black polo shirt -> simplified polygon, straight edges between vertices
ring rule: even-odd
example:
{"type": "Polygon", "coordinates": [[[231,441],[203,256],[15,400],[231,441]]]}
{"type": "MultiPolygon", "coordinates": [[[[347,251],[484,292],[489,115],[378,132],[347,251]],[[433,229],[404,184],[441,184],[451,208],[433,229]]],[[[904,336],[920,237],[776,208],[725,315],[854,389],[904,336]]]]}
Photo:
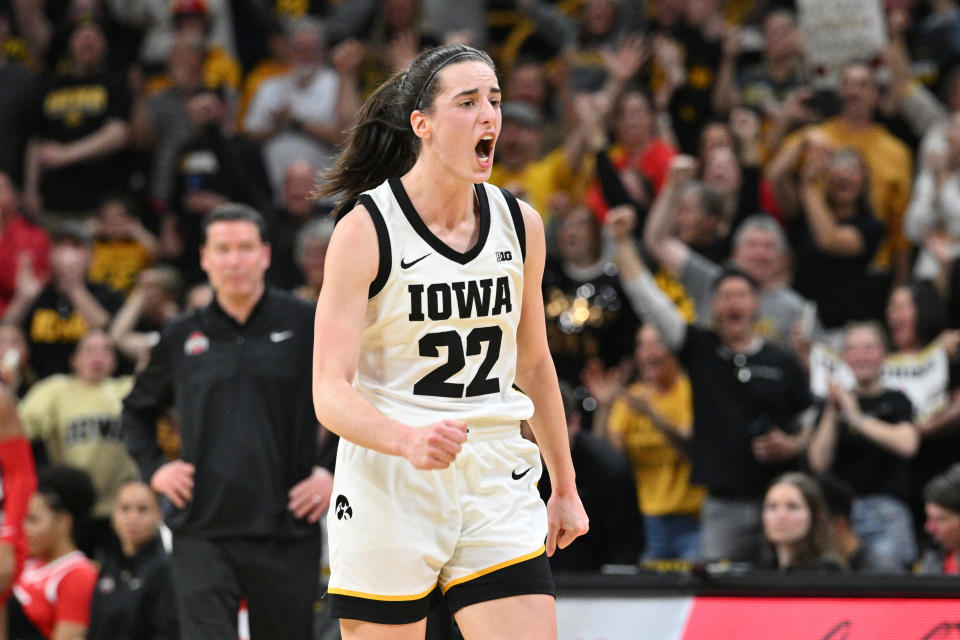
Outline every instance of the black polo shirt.
{"type": "Polygon", "coordinates": [[[753,353],[735,354],[725,347],[714,332],[688,324],[684,345],[678,354],[691,380],[694,409],[694,428],[691,446],[692,481],[707,487],[712,496],[751,498],[762,496],[771,480],[779,474],[796,466],[796,461],[777,464],[761,464],[753,455],[751,445],[753,438],[767,431],[774,425],[785,431],[793,431],[796,416],[810,405],[812,400],[806,378],[799,364],[790,352],[764,342],[753,353]]]}
{"type": "Polygon", "coordinates": [[[181,459],[195,465],[193,500],[166,520],[175,533],[210,537],[315,535],[318,527],[296,519],[288,509],[288,490],[311,473],[317,457],[318,426],[312,401],[313,306],[282,291],[268,288],[245,323],[240,325],[215,302],[204,308],[181,316],[168,323],[146,369],[138,376],[135,386],[124,402],[123,427],[128,447],[147,481],[166,460],[156,442],[155,419],[170,405],[176,406],[182,442],[181,459]]]}
{"type": "Polygon", "coordinates": [[[103,559],[96,590],[92,598],[90,627],[87,632],[86,640],[175,640],[179,638],[178,621],[170,561],[159,538],[155,537],[131,557],[127,557],[116,547],[103,559]]]}

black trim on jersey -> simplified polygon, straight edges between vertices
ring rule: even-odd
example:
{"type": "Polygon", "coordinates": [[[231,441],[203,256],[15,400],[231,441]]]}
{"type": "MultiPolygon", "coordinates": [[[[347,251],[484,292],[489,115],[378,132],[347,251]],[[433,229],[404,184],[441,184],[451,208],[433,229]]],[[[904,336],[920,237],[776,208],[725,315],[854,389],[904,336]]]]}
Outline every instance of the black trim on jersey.
{"type": "Polygon", "coordinates": [[[525,226],[520,208],[516,197],[506,189],[500,188],[501,191],[507,203],[511,216],[513,220],[514,226],[521,251],[522,259],[525,263],[526,251],[526,239],[525,226]]]}
{"type": "Polygon", "coordinates": [[[538,556],[451,587],[443,596],[452,612],[469,605],[505,597],[530,594],[546,594],[556,597],[556,591],[546,553],[542,553],[538,556]]]}
{"type": "Polygon", "coordinates": [[[399,177],[394,177],[389,179],[391,189],[406,218],[417,234],[438,253],[460,264],[466,264],[476,257],[484,247],[490,228],[490,215],[488,198],[483,184],[474,184],[480,210],[480,225],[479,234],[476,244],[465,253],[454,250],[432,233],[419,215],[404,188],[399,177]]]}
{"type": "Polygon", "coordinates": [[[383,624],[407,624],[424,619],[432,609],[440,603],[441,592],[438,586],[428,595],[416,600],[402,601],[390,601],[329,593],[325,596],[330,602],[329,611],[330,617],[361,620],[383,624]]]}
{"type": "Polygon", "coordinates": [[[364,193],[359,196],[359,203],[368,211],[373,222],[378,236],[379,262],[377,274],[369,288],[368,297],[372,298],[382,290],[386,283],[391,270],[392,258],[388,229],[382,214],[372,198],[369,194],[364,193]]]}

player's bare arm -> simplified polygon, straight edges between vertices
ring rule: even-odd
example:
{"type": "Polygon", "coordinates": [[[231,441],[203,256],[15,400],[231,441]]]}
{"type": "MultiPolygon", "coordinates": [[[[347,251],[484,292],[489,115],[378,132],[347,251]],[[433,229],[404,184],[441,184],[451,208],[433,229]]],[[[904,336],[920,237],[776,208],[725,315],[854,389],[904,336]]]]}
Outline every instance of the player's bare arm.
{"type": "Polygon", "coordinates": [[[325,427],[356,444],[383,453],[405,457],[418,469],[438,469],[447,467],[456,457],[466,437],[466,426],[462,421],[443,420],[420,430],[394,420],[376,409],[352,387],[357,368],[369,288],[376,276],[379,262],[376,231],[368,212],[358,205],[339,222],[331,238],[326,258],[324,284],[318,300],[315,328],[313,377],[314,383],[314,404],[318,419],[325,427]]]}
{"type": "Polygon", "coordinates": [[[577,492],[568,436],[556,372],[547,342],[541,286],[545,257],[544,229],[541,217],[533,208],[521,201],[520,205],[526,231],[526,245],[527,253],[524,268],[524,286],[521,317],[517,335],[518,349],[516,383],[533,401],[536,411],[529,421],[549,472],[553,491],[547,505],[549,526],[546,546],[548,555],[552,555],[556,547],[565,548],[577,537],[588,531],[588,520],[577,492]]]}

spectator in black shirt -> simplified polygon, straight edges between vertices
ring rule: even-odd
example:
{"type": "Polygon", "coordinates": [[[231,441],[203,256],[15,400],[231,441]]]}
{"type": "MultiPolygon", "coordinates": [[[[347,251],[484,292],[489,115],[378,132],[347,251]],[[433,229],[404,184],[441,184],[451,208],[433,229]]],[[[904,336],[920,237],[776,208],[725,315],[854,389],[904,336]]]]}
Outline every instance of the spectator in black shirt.
{"type": "Polygon", "coordinates": [[[886,354],[883,330],[877,324],[865,323],[852,326],[845,331],[843,358],[853,372],[857,384],[851,392],[838,384],[831,384],[829,396],[819,415],[808,453],[809,466],[816,473],[829,471],[853,487],[856,496],[852,509],[852,529],[877,556],[908,566],[916,559],[916,545],[911,512],[907,504],[910,494],[908,461],[918,450],[920,439],[919,432],[913,424],[913,408],[908,398],[899,391],[884,388],[880,380],[880,369],[886,354]]]}
{"type": "Polygon", "coordinates": [[[309,639],[319,571],[319,517],[327,507],[333,480],[328,470],[316,469],[318,429],[312,399],[313,307],[307,303],[265,286],[264,277],[271,257],[263,217],[245,205],[231,203],[214,209],[206,219],[200,260],[216,295],[209,305],[176,318],[166,326],[148,364],[124,403],[123,426],[129,449],[140,466],[142,477],[176,507],[166,520],[174,534],[173,569],[183,638],[190,640],[236,640],[237,612],[241,597],[247,597],[252,638],[309,639]],[[181,458],[168,463],[156,441],[156,418],[173,403],[180,414],[181,458]]]}
{"type": "Polygon", "coordinates": [[[287,290],[291,290],[305,283],[304,273],[298,264],[299,260],[296,253],[298,235],[308,222],[323,213],[313,195],[318,177],[318,168],[305,160],[291,162],[287,167],[284,176],[281,206],[271,224],[271,239],[272,257],[268,280],[277,287],[287,290]]]}
{"type": "Polygon", "coordinates": [[[45,284],[33,278],[18,278],[17,289],[4,317],[4,321],[22,326],[27,336],[33,367],[40,378],[56,373],[70,373],[70,356],[82,337],[91,329],[107,329],[112,315],[123,305],[123,297],[104,286],[89,282],[87,276],[92,254],[92,237],[79,222],[66,221],[53,231],[50,257],[51,279],[45,284]]]}
{"type": "Polygon", "coordinates": [[[169,559],[161,541],[159,529],[161,514],[157,496],[145,483],[134,481],[122,485],[115,494],[111,522],[120,544],[119,548],[113,548],[101,561],[101,567],[91,607],[91,621],[86,640],[177,640],[179,637],[174,589],[169,559]]]}
{"type": "Polygon", "coordinates": [[[825,328],[836,329],[853,320],[867,320],[881,317],[887,292],[878,290],[876,278],[871,278],[868,268],[886,233],[884,225],[873,216],[867,169],[861,156],[853,149],[830,150],[816,135],[811,135],[802,147],[806,148],[799,185],[793,185],[791,177],[772,170],[772,179],[782,206],[792,220],[790,226],[791,243],[795,250],[794,288],[803,296],[817,303],[819,314],[825,328]]]}
{"type": "Polygon", "coordinates": [[[198,90],[187,104],[196,132],[181,146],[176,155],[170,206],[171,212],[165,220],[162,231],[168,246],[179,245],[176,261],[188,285],[203,280],[203,273],[197,260],[199,249],[203,241],[203,221],[205,216],[218,206],[232,201],[247,204],[261,211],[268,211],[270,206],[265,174],[258,150],[245,138],[229,133],[229,108],[222,89],[203,88],[198,90]]]}
{"type": "Polygon", "coordinates": [[[123,152],[128,142],[130,97],[122,78],[115,77],[103,69],[108,45],[101,28],[96,22],[82,21],[75,26],[70,37],[68,70],[49,79],[42,89],[32,110],[38,119],[32,128],[25,159],[24,204],[34,214],[43,211],[75,216],[82,216],[93,211],[104,193],[126,191],[129,164],[123,152]]]}
{"type": "Polygon", "coordinates": [[[607,368],[616,366],[631,353],[633,340],[638,324],[636,316],[625,299],[617,274],[616,265],[602,251],[601,231],[597,220],[585,206],[572,209],[563,219],[558,236],[559,259],[546,259],[542,285],[547,321],[547,337],[559,378],[579,389],[578,397],[584,398],[587,393],[580,380],[584,367],[593,359],[599,359],[607,368]]]}
{"type": "Polygon", "coordinates": [[[5,48],[10,30],[10,9],[0,2],[0,172],[7,174],[17,186],[22,185],[24,149],[26,142],[27,125],[30,119],[30,110],[33,105],[33,96],[36,89],[36,78],[34,73],[26,67],[7,58],[5,48]]]}
{"type": "Polygon", "coordinates": [[[763,492],[773,478],[791,468],[806,446],[806,434],[797,427],[799,414],[811,404],[806,377],[792,353],[765,342],[754,330],[760,295],[755,279],[735,268],[728,268],[715,279],[713,303],[716,331],[685,324],[675,307],[662,293],[643,264],[631,235],[635,220],[634,210],[624,206],[611,211],[608,221],[617,245],[617,259],[625,290],[634,308],[656,325],[666,346],[677,353],[691,380],[694,406],[694,424],[690,452],[693,468],[691,480],[709,489],[701,511],[703,556],[751,561],[758,560],[763,492]]]}

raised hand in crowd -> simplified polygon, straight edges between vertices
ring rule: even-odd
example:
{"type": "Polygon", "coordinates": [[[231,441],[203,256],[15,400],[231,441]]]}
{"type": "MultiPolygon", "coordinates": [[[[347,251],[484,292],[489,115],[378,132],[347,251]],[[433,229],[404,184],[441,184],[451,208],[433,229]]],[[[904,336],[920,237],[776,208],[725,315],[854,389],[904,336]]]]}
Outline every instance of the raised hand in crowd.
{"type": "Polygon", "coordinates": [[[614,241],[619,243],[628,241],[632,241],[632,235],[637,223],[636,211],[631,205],[621,205],[608,210],[605,228],[608,229],[614,241]]]}
{"type": "Polygon", "coordinates": [[[803,186],[814,184],[819,187],[825,188],[824,180],[830,156],[831,149],[827,142],[821,138],[819,134],[811,133],[805,138],[804,145],[805,149],[803,155],[800,171],[800,181],[803,186]]]}
{"type": "Polygon", "coordinates": [[[668,173],[667,182],[673,189],[679,189],[687,183],[696,178],[699,168],[697,158],[688,155],[680,154],[675,156],[670,160],[668,173]]]}
{"type": "Polygon", "coordinates": [[[686,71],[684,65],[684,52],[682,46],[674,38],[659,34],[653,37],[652,48],[654,61],[664,74],[666,81],[655,93],[654,98],[655,105],[658,112],[666,111],[675,90],[686,82],[686,71]]]}
{"type": "Polygon", "coordinates": [[[32,302],[41,292],[45,284],[44,280],[38,277],[33,266],[33,257],[27,252],[21,252],[18,256],[18,264],[16,278],[16,287],[14,297],[32,302]]]}
{"type": "Polygon", "coordinates": [[[597,402],[592,421],[594,435],[606,438],[607,434],[607,419],[614,400],[623,390],[626,376],[623,368],[614,366],[609,368],[605,367],[603,361],[598,358],[593,358],[587,362],[580,374],[581,381],[591,396],[597,402]]]}
{"type": "Polygon", "coordinates": [[[730,115],[730,129],[736,141],[739,160],[742,166],[758,166],[761,161],[760,141],[761,137],[761,123],[758,114],[751,109],[743,107],[734,107],[730,115]]]}
{"type": "Polygon", "coordinates": [[[635,75],[650,58],[652,53],[649,41],[642,36],[631,34],[621,39],[616,48],[604,48],[600,50],[604,66],[609,80],[621,88],[635,75]]]}
{"type": "Polygon", "coordinates": [[[791,92],[788,96],[779,106],[771,111],[771,125],[766,134],[764,142],[767,149],[777,149],[788,133],[799,126],[815,123],[820,119],[820,115],[810,106],[810,101],[814,94],[814,90],[810,87],[802,87],[791,92]]]}

